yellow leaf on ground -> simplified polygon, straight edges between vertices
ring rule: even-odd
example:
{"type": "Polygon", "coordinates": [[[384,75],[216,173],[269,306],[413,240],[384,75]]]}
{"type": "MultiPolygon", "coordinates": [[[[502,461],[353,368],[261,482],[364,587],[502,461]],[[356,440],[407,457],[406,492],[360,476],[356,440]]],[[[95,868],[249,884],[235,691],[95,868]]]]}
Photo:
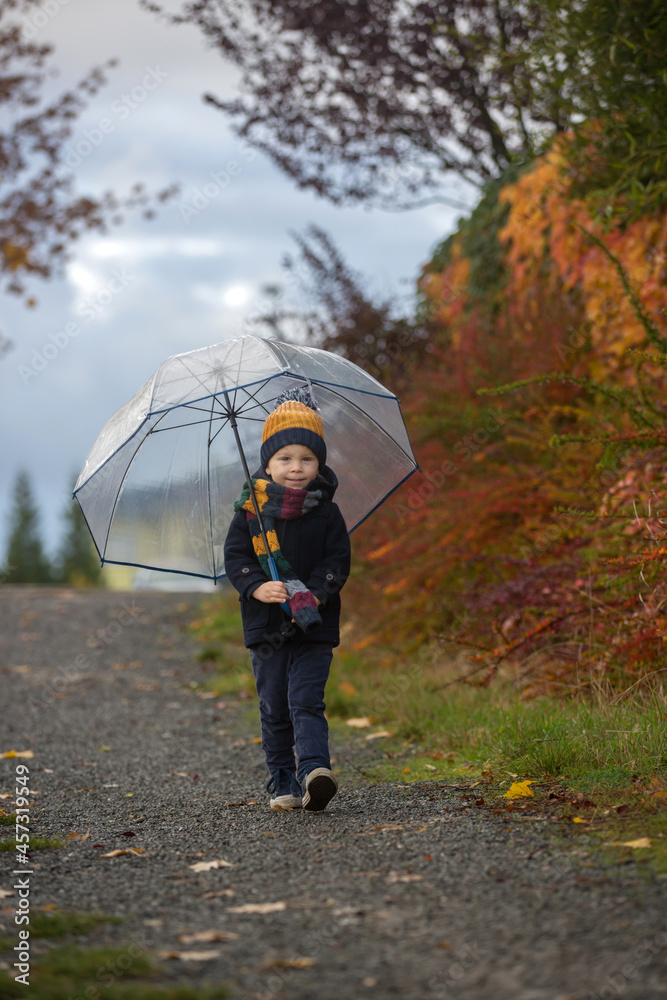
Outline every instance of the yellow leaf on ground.
{"type": "Polygon", "coordinates": [[[513,782],[508,790],[504,795],[504,797],[511,799],[523,797],[530,797],[534,795],[528,786],[533,783],[533,780],[526,780],[519,782],[513,782]]]}
{"type": "Polygon", "coordinates": [[[574,817],[573,816],[572,821],[576,823],[585,823],[589,822],[585,819],[580,817],[574,817]]]}
{"type": "Polygon", "coordinates": [[[367,741],[376,740],[374,739],[391,737],[394,734],[388,730],[382,730],[374,733],[368,734],[363,738],[367,741]]]}
{"type": "Polygon", "coordinates": [[[137,849],[130,848],[126,849],[118,849],[108,852],[99,856],[103,857],[116,857],[122,855],[141,855],[145,851],[142,849],[137,849]]]}
{"type": "Polygon", "coordinates": [[[356,728],[366,728],[371,726],[373,721],[370,717],[360,717],[356,718],[350,718],[346,720],[346,724],[351,727],[356,728]]]}
{"type": "Polygon", "coordinates": [[[308,957],[294,957],[296,958],[279,959],[271,960],[265,963],[261,970],[265,971],[271,968],[279,968],[304,969],[313,967],[316,963],[316,959],[308,957]]]}
{"type": "Polygon", "coordinates": [[[188,934],[182,934],[178,936],[178,940],[184,944],[203,943],[209,943],[214,941],[235,940],[240,936],[234,932],[212,929],[188,934]]]}
{"type": "Polygon", "coordinates": [[[73,832],[67,835],[66,839],[82,841],[86,839],[90,836],[90,829],[89,827],[85,835],[77,832],[73,832]]]}
{"type": "Polygon", "coordinates": [[[233,864],[223,859],[218,859],[214,860],[197,862],[188,866],[195,872],[205,871],[227,867],[233,867],[233,864]]]}
{"type": "Polygon", "coordinates": [[[251,903],[229,908],[228,912],[243,914],[245,913],[252,914],[264,914],[284,911],[288,905],[283,901],[260,903],[255,904],[251,903]]]}
{"type": "Polygon", "coordinates": [[[633,849],[650,848],[652,843],[650,837],[643,837],[631,841],[614,843],[612,846],[617,846],[628,847],[633,849]]]}
{"type": "Polygon", "coordinates": [[[177,959],[185,961],[205,961],[214,959],[220,956],[220,952],[216,950],[206,951],[193,951],[187,952],[168,950],[170,951],[163,951],[158,953],[158,957],[165,959],[177,959]]]}
{"type": "Polygon", "coordinates": [[[261,736],[256,738],[253,738],[251,742],[255,744],[261,744],[262,740],[261,736]]]}
{"type": "Polygon", "coordinates": [[[35,755],[32,750],[20,751],[10,750],[0,755],[9,758],[19,757],[26,758],[31,758],[35,755]]]}

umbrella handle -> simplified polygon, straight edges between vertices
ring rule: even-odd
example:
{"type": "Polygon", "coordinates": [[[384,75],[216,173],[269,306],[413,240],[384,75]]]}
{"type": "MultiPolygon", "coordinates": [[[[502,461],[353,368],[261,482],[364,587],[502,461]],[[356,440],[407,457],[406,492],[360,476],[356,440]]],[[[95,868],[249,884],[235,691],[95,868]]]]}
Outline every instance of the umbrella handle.
{"type": "MultiPolygon", "coordinates": [[[[271,575],[273,581],[279,582],[280,580],[275,561],[270,554],[268,557],[268,562],[271,575]]],[[[291,620],[292,615],[289,605],[289,603],[285,602],[281,604],[281,606],[284,612],[289,615],[291,620]]]]}

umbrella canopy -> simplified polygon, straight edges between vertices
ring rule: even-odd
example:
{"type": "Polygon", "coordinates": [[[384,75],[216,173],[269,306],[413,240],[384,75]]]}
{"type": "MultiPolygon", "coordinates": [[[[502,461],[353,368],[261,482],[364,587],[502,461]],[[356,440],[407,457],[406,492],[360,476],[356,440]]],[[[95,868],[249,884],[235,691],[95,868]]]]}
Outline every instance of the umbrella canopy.
{"type": "Polygon", "coordinates": [[[74,489],[102,562],[136,566],[214,579],[224,576],[223,543],[246,476],[241,452],[245,452],[251,473],[257,468],[264,422],[278,396],[288,388],[308,385],[324,423],[328,465],[336,471],[340,484],[335,498],[351,532],[417,468],[397,398],[370,375],[345,358],[322,350],[246,336],[168,358],[130,401],[120,408],[102,429],[87,458],[74,489]]]}

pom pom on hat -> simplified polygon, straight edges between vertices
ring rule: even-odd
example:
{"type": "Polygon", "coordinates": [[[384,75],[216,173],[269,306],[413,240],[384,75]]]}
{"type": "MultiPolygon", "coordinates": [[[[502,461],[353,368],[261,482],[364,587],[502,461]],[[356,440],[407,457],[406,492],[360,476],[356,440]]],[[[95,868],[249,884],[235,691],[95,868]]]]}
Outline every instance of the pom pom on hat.
{"type": "Polygon", "coordinates": [[[317,411],[315,403],[308,388],[304,386],[286,390],[277,398],[275,408],[265,421],[260,454],[261,466],[265,468],[272,456],[281,448],[290,444],[301,444],[309,448],[317,457],[321,469],[326,463],[326,446],[324,440],[324,429],[322,419],[317,411]]]}

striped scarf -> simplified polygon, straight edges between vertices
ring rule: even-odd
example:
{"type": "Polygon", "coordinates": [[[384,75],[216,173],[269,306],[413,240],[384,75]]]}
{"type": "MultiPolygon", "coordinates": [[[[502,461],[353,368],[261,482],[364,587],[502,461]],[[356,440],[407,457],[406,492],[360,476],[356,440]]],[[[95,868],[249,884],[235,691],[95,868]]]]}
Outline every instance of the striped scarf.
{"type": "MultiPolygon", "coordinates": [[[[298,577],[281,550],[275,528],[275,519],[292,520],[302,516],[321,502],[324,493],[320,490],[311,491],[277,485],[272,481],[252,478],[252,483],[257,503],[265,529],[268,544],[281,580],[287,589],[290,612],[296,624],[305,632],[311,631],[323,621],[317,609],[317,601],[312,593],[298,577]]],[[[239,498],[234,504],[234,510],[245,510],[255,553],[261,566],[268,578],[272,579],[265,546],[247,481],[239,498]]]]}

